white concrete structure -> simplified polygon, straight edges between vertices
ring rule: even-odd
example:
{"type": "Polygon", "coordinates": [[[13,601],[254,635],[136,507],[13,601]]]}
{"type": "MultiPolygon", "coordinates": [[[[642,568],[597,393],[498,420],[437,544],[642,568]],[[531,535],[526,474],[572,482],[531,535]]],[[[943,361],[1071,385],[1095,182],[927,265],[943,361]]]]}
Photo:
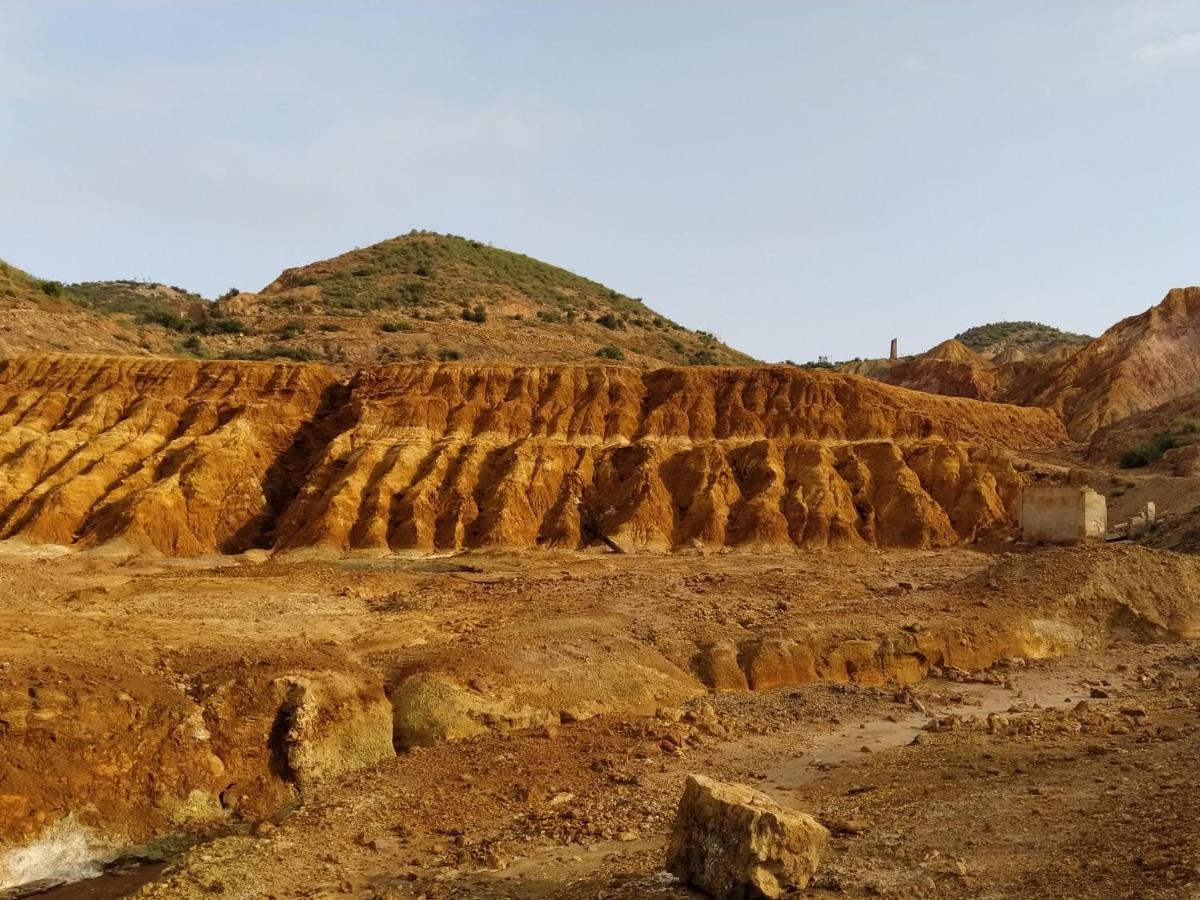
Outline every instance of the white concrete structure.
{"type": "Polygon", "coordinates": [[[1032,485],[1022,488],[1020,507],[1020,527],[1022,540],[1028,543],[1065,543],[1094,539],[1104,540],[1107,530],[1107,506],[1105,497],[1088,487],[1080,485],[1032,485]]]}

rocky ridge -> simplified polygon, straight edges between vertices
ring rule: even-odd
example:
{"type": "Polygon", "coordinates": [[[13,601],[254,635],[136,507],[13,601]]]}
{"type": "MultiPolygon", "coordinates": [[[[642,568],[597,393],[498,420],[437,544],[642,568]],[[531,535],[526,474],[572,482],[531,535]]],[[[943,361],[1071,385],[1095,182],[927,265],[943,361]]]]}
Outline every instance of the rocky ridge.
{"type": "Polygon", "coordinates": [[[1005,450],[1061,444],[1066,434],[1052,413],[902,391],[859,378],[782,367],[637,370],[612,366],[400,365],[362,369],[345,382],[324,366],[41,355],[0,362],[0,538],[88,547],[120,541],[175,557],[263,548],[436,552],[481,547],[582,547],[606,537],[627,549],[668,550],[691,546],[939,546],[1003,531],[1012,525],[1020,479],[1005,450]]]}

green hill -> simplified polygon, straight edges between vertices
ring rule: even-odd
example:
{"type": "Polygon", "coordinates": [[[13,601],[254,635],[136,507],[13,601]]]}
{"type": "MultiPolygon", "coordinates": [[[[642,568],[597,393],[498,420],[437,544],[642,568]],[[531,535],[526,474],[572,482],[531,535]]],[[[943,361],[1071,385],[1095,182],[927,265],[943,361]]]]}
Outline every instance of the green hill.
{"type": "Polygon", "coordinates": [[[972,327],[953,337],[976,353],[990,354],[1006,348],[1023,349],[1043,348],[1052,345],[1070,345],[1086,343],[1091,337],[1066,331],[1040,323],[1029,321],[1001,321],[972,327]]]}
{"type": "Polygon", "coordinates": [[[287,270],[258,294],[241,294],[220,301],[219,309],[247,324],[248,334],[215,342],[221,354],[245,350],[259,356],[272,350],[301,352],[336,362],[364,363],[392,359],[440,358],[518,363],[621,361],[644,365],[679,364],[743,364],[753,361],[706,332],[688,329],[649,308],[643,301],[537,259],[457,236],[418,231],[312,264],[287,270]]]}

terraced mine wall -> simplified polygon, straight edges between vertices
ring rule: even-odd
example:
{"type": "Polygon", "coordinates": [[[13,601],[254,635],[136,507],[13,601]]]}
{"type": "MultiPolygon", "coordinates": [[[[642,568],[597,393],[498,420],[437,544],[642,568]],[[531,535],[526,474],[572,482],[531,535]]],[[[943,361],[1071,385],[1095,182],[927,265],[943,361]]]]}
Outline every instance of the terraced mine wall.
{"type": "Polygon", "coordinates": [[[604,537],[632,550],[667,550],[691,546],[939,546],[1007,530],[1015,524],[1020,480],[1005,451],[1057,445],[1067,438],[1060,420],[1050,412],[907,391],[853,376],[778,367],[639,370],[605,366],[394,365],[360,370],[347,381],[320,365],[36,355],[0,362],[0,538],[89,547],[120,540],[178,557],[261,548],[440,552],[479,547],[582,547],[604,537]]]}

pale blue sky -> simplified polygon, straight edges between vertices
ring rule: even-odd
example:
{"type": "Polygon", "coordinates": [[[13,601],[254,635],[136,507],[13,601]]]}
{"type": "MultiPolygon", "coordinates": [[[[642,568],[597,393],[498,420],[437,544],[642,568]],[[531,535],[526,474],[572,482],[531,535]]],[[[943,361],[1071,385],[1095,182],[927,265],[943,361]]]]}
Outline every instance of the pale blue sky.
{"type": "Polygon", "coordinates": [[[281,270],[420,227],[458,233],[545,259],[595,278],[768,361],[883,354],[892,335],[913,352],[980,321],[1031,318],[1094,333],[1157,302],[1169,287],[1200,282],[1200,4],[1197,0],[926,2],[424,2],[217,0],[0,0],[0,256],[41,276],[69,280],[133,277],[173,283],[213,296],[231,285],[258,290],[281,270]]]}

